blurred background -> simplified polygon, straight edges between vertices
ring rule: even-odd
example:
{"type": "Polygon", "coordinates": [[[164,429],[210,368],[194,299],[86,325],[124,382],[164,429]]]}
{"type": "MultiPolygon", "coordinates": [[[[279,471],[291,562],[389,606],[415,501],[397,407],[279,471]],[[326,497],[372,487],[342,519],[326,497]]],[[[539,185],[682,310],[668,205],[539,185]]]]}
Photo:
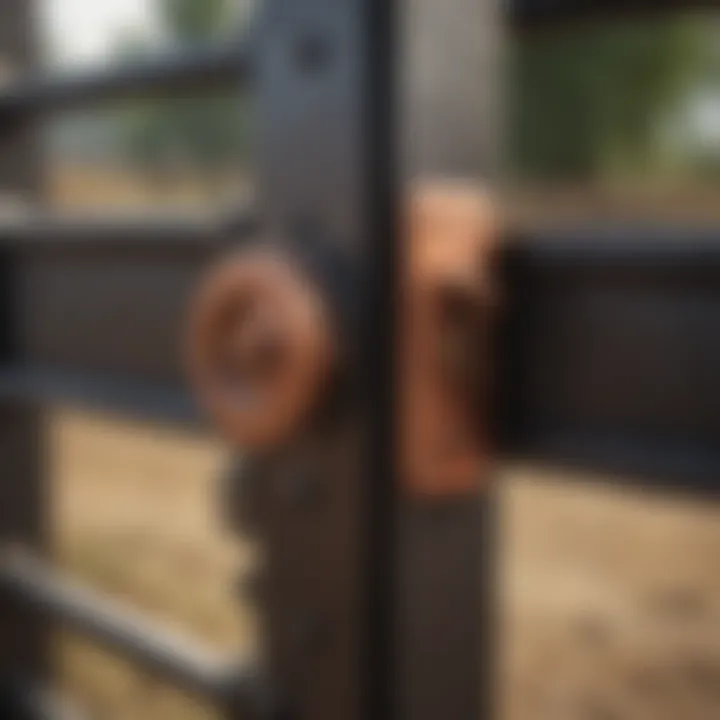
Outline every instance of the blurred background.
{"type": "Polygon", "coordinates": [[[547,217],[557,221],[558,214],[577,218],[590,215],[702,221],[717,217],[720,158],[720,16],[696,13],[575,24],[564,29],[535,32],[516,38],[510,50],[508,87],[510,112],[508,142],[512,187],[520,210],[541,214],[544,206],[547,217]]]}
{"type": "MultiPolygon", "coordinates": [[[[669,199],[676,213],[716,213],[713,191],[720,181],[720,19],[715,13],[696,13],[576,24],[565,28],[535,31],[511,39],[507,59],[507,179],[518,208],[532,208],[556,200],[548,212],[555,218],[558,206],[568,212],[611,208],[617,212],[669,211],[669,199]]],[[[222,202],[246,188],[248,180],[241,168],[247,158],[250,101],[224,92],[209,98],[136,102],[123,107],[69,115],[47,128],[47,146],[51,159],[47,186],[51,201],[62,207],[120,206],[222,202]]],[[[45,65],[53,71],[120,63],[167,48],[225,39],[240,34],[253,10],[254,0],[110,0],[90,5],[80,0],[41,0],[45,65]]]]}
{"type": "MultiPolygon", "coordinates": [[[[502,470],[502,615],[501,652],[502,719],[519,720],[713,720],[720,717],[720,517],[711,506],[607,488],[599,477],[563,485],[561,474],[513,466],[502,470]]],[[[511,216],[517,223],[627,218],[704,223],[720,219],[720,16],[698,14],[572,26],[512,39],[507,58],[507,197],[511,216]]],[[[57,560],[75,576],[222,647],[253,644],[253,615],[235,590],[239,570],[252,566],[255,549],[241,542],[217,520],[216,484],[227,462],[227,451],[212,439],[162,427],[56,408],[50,412],[55,489],[54,520],[57,560]]],[[[251,108],[241,96],[227,93],[199,99],[144,101],[60,117],[45,127],[47,202],[65,212],[204,210],[236,202],[252,188],[247,173],[251,108]]],[[[102,63],[120,63],[168,47],[226,38],[240,32],[253,7],[242,0],[43,0],[40,4],[45,67],[54,73],[102,63]]],[[[57,660],[63,683],[105,719],[156,720],[211,717],[208,710],[77,641],[59,638],[57,660]]]]}
{"type": "MultiPolygon", "coordinates": [[[[245,191],[248,181],[244,169],[248,146],[248,99],[224,90],[191,98],[134,101],[115,107],[68,115],[46,128],[46,145],[50,160],[47,179],[49,199],[54,205],[67,209],[87,209],[94,206],[156,210],[178,206],[199,208],[229,202],[245,191]]],[[[87,67],[127,63],[163,51],[214,42],[230,41],[240,36],[252,9],[252,0],[110,0],[90,5],[79,0],[46,0],[41,3],[46,65],[50,71],[67,71],[87,67]]]]}

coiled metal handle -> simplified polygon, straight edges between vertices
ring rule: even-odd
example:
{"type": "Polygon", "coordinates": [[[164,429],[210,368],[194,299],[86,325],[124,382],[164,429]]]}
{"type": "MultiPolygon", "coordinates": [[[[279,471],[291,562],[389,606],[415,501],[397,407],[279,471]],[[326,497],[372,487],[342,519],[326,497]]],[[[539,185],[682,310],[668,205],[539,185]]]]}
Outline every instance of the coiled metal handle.
{"type": "Polygon", "coordinates": [[[223,260],[207,273],[192,303],[188,337],[188,365],[191,382],[200,401],[223,435],[234,444],[249,449],[260,449],[280,445],[301,430],[316,404],[330,375],[334,352],[330,318],[324,298],[311,280],[297,265],[278,251],[244,251],[223,260]]]}

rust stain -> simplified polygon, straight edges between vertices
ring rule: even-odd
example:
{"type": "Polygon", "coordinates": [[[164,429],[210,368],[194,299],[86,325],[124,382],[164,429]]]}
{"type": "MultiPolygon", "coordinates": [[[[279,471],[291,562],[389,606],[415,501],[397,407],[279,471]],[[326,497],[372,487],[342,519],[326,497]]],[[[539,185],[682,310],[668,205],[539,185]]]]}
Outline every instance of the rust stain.
{"type": "Polygon", "coordinates": [[[405,256],[403,260],[399,363],[400,400],[399,404],[401,471],[403,486],[414,496],[432,499],[448,498],[475,492],[488,464],[489,452],[482,410],[487,401],[488,365],[487,345],[497,291],[493,285],[494,258],[498,234],[498,221],[493,204],[485,191],[475,185],[450,181],[421,183],[413,187],[407,202],[405,256]]]}
{"type": "Polygon", "coordinates": [[[245,449],[264,449],[282,444],[302,429],[330,374],[333,352],[331,325],[324,300],[311,282],[298,267],[279,253],[267,250],[242,252],[222,261],[208,273],[193,301],[190,316],[188,344],[188,367],[191,382],[200,401],[223,435],[232,443],[245,449]]]}

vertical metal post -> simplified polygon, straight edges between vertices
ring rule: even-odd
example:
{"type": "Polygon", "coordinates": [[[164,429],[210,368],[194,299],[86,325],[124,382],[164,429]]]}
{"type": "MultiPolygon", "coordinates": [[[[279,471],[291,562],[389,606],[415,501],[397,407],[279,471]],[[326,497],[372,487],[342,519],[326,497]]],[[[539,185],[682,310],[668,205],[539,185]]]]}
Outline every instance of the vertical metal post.
{"type": "MultiPolygon", "coordinates": [[[[26,404],[5,402],[0,409],[0,466],[3,472],[0,487],[0,539],[5,542],[17,540],[41,550],[45,549],[47,537],[46,515],[48,496],[45,480],[42,418],[40,408],[26,404]]],[[[43,677],[48,660],[47,644],[49,639],[45,624],[7,599],[0,602],[0,677],[4,680],[43,677]]],[[[20,117],[0,120],[0,213],[6,196],[34,201],[39,191],[39,162],[38,143],[31,126],[22,123],[20,117]]],[[[0,0],[0,63],[4,74],[20,74],[33,66],[37,58],[34,31],[33,2],[26,0],[0,0]]],[[[17,276],[11,256],[3,254],[0,260],[0,361],[9,362],[21,350],[16,308],[17,294],[14,286],[17,276]]]]}
{"type": "MultiPolygon", "coordinates": [[[[40,189],[40,147],[32,123],[22,121],[21,117],[0,118],[0,197],[11,196],[34,201],[40,189]]],[[[36,67],[38,59],[38,50],[36,45],[35,4],[32,0],[0,0],[0,11],[2,19],[0,26],[0,84],[7,82],[36,67]]]]}
{"type": "Polygon", "coordinates": [[[266,618],[267,666],[294,717],[310,720],[380,720],[391,716],[392,537],[394,481],[393,411],[393,309],[395,276],[394,141],[392,130],[393,35],[392,0],[265,0],[258,34],[257,103],[258,194],[268,236],[281,240],[318,273],[338,314],[345,391],[322,425],[300,444],[261,462],[255,478],[267,500],[259,531],[267,562],[261,601],[266,618]]]}
{"type": "Polygon", "coordinates": [[[268,666],[296,716],[313,720],[406,718],[410,720],[488,718],[491,673],[482,656],[489,639],[491,603],[483,594],[491,582],[489,527],[492,503],[487,490],[437,506],[415,501],[399,492],[396,432],[396,340],[399,232],[395,184],[412,182],[418,175],[487,178],[494,170],[497,144],[497,3],[490,0],[266,0],[258,43],[258,186],[268,235],[287,244],[324,277],[339,313],[348,390],[329,421],[300,445],[261,462],[254,479],[265,499],[259,528],[268,559],[262,599],[267,616],[268,666]],[[396,128],[394,106],[402,113],[396,128]]]}
{"type": "MultiPolygon", "coordinates": [[[[400,505],[400,525],[398,623],[399,715],[407,720],[463,720],[492,717],[493,673],[492,652],[493,604],[493,500],[487,477],[479,479],[477,493],[436,503],[402,497],[400,505]]],[[[418,178],[446,178],[485,182],[495,177],[499,159],[500,96],[500,3],[496,0],[402,0],[401,116],[400,121],[404,179],[409,183],[418,178]]]]}

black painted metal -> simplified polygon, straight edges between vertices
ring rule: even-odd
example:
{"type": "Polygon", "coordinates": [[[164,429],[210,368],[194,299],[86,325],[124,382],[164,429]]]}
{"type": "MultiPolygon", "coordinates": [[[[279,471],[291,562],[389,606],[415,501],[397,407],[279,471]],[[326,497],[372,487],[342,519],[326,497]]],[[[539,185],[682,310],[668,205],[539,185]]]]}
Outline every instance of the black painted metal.
{"type": "Polygon", "coordinates": [[[193,423],[198,419],[183,382],[183,327],[188,299],[204,267],[218,254],[245,242],[258,223],[249,213],[234,213],[212,218],[151,217],[97,220],[31,215],[0,222],[0,247],[10,269],[3,288],[15,327],[11,354],[5,354],[0,365],[0,396],[12,400],[73,403],[133,413],[141,417],[193,423]]]}
{"type": "Polygon", "coordinates": [[[113,412],[141,420],[175,423],[197,427],[203,427],[203,420],[193,399],[185,387],[178,382],[174,385],[142,380],[117,373],[106,374],[71,371],[50,367],[32,366],[25,363],[11,363],[0,367],[0,401],[7,402],[49,404],[113,412]]]}
{"type": "Polygon", "coordinates": [[[214,246],[226,247],[241,242],[258,229],[259,219],[249,209],[208,215],[188,214],[185,218],[179,213],[130,216],[126,214],[113,218],[106,215],[101,217],[43,214],[33,210],[19,210],[13,215],[0,216],[0,247],[33,253],[43,249],[65,252],[84,248],[87,255],[96,255],[104,249],[152,251],[153,247],[171,245],[165,252],[176,251],[181,253],[191,248],[200,252],[214,246]]]}
{"type": "MultiPolygon", "coordinates": [[[[47,455],[45,422],[40,408],[36,403],[18,402],[4,402],[0,411],[0,459],[3,469],[3,481],[0,485],[0,524],[3,542],[14,541],[24,542],[38,552],[43,552],[48,544],[48,496],[46,459],[47,455]]],[[[37,678],[38,682],[46,682],[49,668],[49,639],[45,620],[36,618],[26,607],[3,595],[0,599],[0,682],[9,677],[23,676],[37,678]]]]}
{"type": "Polygon", "coordinates": [[[223,248],[220,244],[177,244],[150,241],[136,244],[113,243],[25,246],[14,256],[13,300],[18,326],[15,354],[10,364],[26,366],[34,373],[36,369],[67,372],[71,377],[86,373],[89,380],[97,376],[117,377],[146,386],[154,382],[160,391],[183,387],[184,361],[183,330],[189,299],[203,269],[223,248]]]}
{"type": "Polygon", "coordinates": [[[183,346],[182,331],[188,298],[206,264],[222,252],[243,244],[257,227],[257,220],[250,212],[235,212],[212,217],[140,217],[115,220],[42,216],[35,213],[8,218],[0,223],[0,247],[9,269],[3,291],[14,322],[13,351],[0,362],[0,394],[3,398],[36,402],[55,401],[88,404],[159,419],[197,420],[183,382],[183,346]]]}
{"type": "Polygon", "coordinates": [[[502,363],[505,373],[499,406],[502,420],[502,445],[508,453],[555,462],[566,462],[639,479],[653,485],[712,491],[720,491],[720,459],[715,435],[720,424],[720,385],[716,371],[720,358],[720,229],[686,230],[633,226],[530,234],[517,240],[507,253],[505,285],[509,290],[502,363]]]}
{"type": "MultiPolygon", "coordinates": [[[[46,552],[49,540],[48,523],[45,425],[41,408],[35,403],[4,402],[0,407],[0,463],[3,480],[0,484],[0,541],[20,540],[40,553],[46,552]]],[[[27,609],[4,598],[0,600],[0,680],[19,675],[31,676],[43,684],[48,677],[50,640],[45,623],[30,615],[27,609]]],[[[19,193],[38,198],[40,173],[39,144],[31,129],[17,125],[11,132],[0,132],[0,193],[19,193]]],[[[19,70],[30,70],[38,57],[30,3],[25,0],[1,0],[0,5],[0,50],[4,61],[14,64],[19,70]]],[[[0,301],[0,351],[3,362],[12,361],[17,353],[19,325],[12,286],[17,268],[14,258],[4,251],[0,253],[0,301]]]]}
{"type": "Polygon", "coordinates": [[[27,556],[11,554],[0,564],[0,592],[21,599],[37,612],[123,656],[150,672],[221,705],[226,705],[230,701],[252,708],[254,701],[252,694],[256,687],[256,676],[251,666],[245,661],[220,656],[193,642],[159,628],[157,623],[151,622],[129,609],[112,602],[54,574],[48,567],[27,556]]]}
{"type": "Polygon", "coordinates": [[[90,720],[87,714],[82,712],[65,698],[43,686],[39,686],[30,679],[17,679],[7,686],[0,685],[0,707],[6,717],[16,720],[90,720]]]}
{"type": "Polygon", "coordinates": [[[544,27],[551,29],[565,22],[615,20],[628,16],[643,17],[651,17],[663,14],[682,13],[692,10],[712,9],[720,7],[718,0],[507,0],[506,5],[509,18],[517,27],[544,27]]]}
{"type": "Polygon", "coordinates": [[[394,485],[391,423],[392,353],[389,330],[392,319],[392,260],[395,250],[392,164],[395,158],[390,116],[394,37],[391,16],[395,3],[385,0],[267,0],[262,3],[256,68],[257,106],[258,192],[270,237],[280,238],[312,269],[330,294],[342,329],[344,370],[352,391],[339,403],[328,426],[309,428],[303,442],[269,459],[262,471],[267,497],[274,498],[258,531],[266,559],[263,602],[269,669],[298,717],[326,720],[391,717],[391,616],[390,591],[392,552],[390,497],[394,485]],[[291,488],[305,479],[320,486],[314,502],[300,502],[291,488]]]}
{"type": "Polygon", "coordinates": [[[0,86],[0,115],[24,116],[77,108],[110,100],[144,96],[157,97],[211,91],[220,86],[230,87],[247,80],[250,74],[247,47],[237,42],[223,47],[211,47],[178,51],[157,58],[105,69],[62,76],[34,75],[0,86]]]}

